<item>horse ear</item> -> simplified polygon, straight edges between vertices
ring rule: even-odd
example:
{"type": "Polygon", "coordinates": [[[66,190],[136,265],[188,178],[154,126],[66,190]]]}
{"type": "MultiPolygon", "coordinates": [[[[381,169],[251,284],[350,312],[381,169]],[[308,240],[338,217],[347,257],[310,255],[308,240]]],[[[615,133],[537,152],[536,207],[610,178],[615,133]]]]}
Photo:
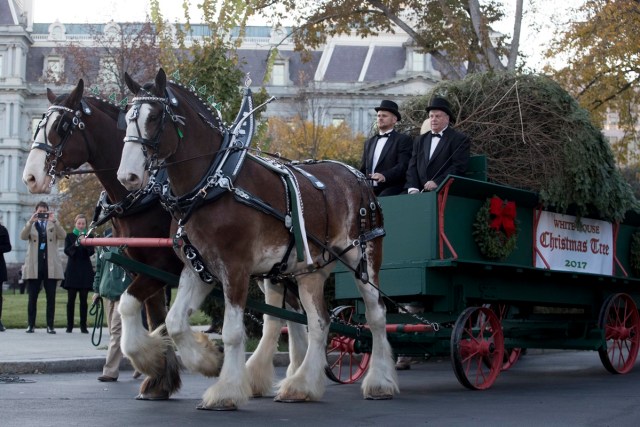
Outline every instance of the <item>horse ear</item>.
{"type": "Polygon", "coordinates": [[[125,82],[130,91],[135,95],[136,94],[140,91],[141,87],[137,82],[136,83],[126,71],[125,73],[125,82]]]}
{"type": "Polygon", "coordinates": [[[47,97],[50,103],[53,104],[56,98],[56,96],[51,89],[47,88],[47,97]]]}
{"type": "Polygon", "coordinates": [[[69,98],[70,102],[69,105],[77,105],[81,101],[83,94],[84,88],[84,84],[83,79],[80,79],[75,89],[70,93],[69,98]]]}
{"type": "Polygon", "coordinates": [[[155,87],[159,94],[163,94],[165,93],[166,83],[166,76],[165,71],[161,68],[160,68],[156,76],[155,81],[155,87]]]}

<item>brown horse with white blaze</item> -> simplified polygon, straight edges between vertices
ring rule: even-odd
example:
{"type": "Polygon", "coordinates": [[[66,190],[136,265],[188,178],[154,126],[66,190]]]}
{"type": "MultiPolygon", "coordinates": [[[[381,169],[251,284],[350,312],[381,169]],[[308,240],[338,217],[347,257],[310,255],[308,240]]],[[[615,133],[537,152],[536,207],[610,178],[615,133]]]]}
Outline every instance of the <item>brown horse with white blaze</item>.
{"type": "MultiPolygon", "coordinates": [[[[316,162],[298,165],[287,165],[250,155],[232,143],[224,145],[228,140],[221,123],[211,123],[203,119],[204,103],[184,87],[167,82],[165,72],[161,69],[152,83],[142,86],[126,75],[127,86],[136,95],[128,112],[125,145],[118,175],[121,183],[130,190],[143,187],[148,167],[155,167],[158,160],[165,160],[170,182],[171,192],[176,198],[200,192],[217,194],[212,201],[188,210],[190,214],[180,220],[180,236],[187,239],[196,248],[206,268],[222,282],[225,299],[225,313],[222,335],[225,348],[225,356],[219,380],[203,395],[202,407],[208,409],[236,409],[250,394],[250,384],[244,364],[244,340],[243,317],[250,275],[266,275],[279,263],[282,273],[296,275],[300,298],[307,315],[309,344],[304,360],[298,369],[279,383],[276,401],[320,400],[324,392],[325,350],[330,321],[323,297],[323,285],[339,258],[360,276],[355,281],[365,302],[367,321],[373,337],[371,365],[362,385],[363,395],[369,399],[389,399],[398,389],[392,354],[385,330],[386,310],[377,287],[382,253],[382,214],[370,188],[361,173],[336,162],[316,162]],[[226,154],[235,152],[246,154],[232,169],[238,176],[225,176],[226,154]],[[206,175],[213,165],[219,165],[212,175],[206,175]]],[[[167,329],[188,364],[201,364],[198,355],[203,353],[189,337],[187,317],[206,294],[194,268],[186,265],[181,274],[178,296],[167,317],[167,329]]]]}
{"type": "MultiPolygon", "coordinates": [[[[96,97],[83,97],[84,83],[81,79],[72,92],[58,97],[49,89],[47,93],[51,106],[44,115],[25,165],[23,180],[32,193],[48,192],[53,179],[86,163],[90,164],[113,204],[125,199],[130,193],[117,180],[116,171],[123,145],[123,130],[118,130],[117,124],[119,115],[124,113],[116,106],[96,97]]],[[[134,345],[122,345],[122,350],[136,368],[147,375],[140,388],[139,399],[166,399],[180,388],[179,365],[171,344],[160,330],[150,334],[144,329],[140,320],[141,304],[145,304],[150,328],[154,330],[164,324],[167,311],[163,288],[167,284],[144,275],[137,275],[125,292],[140,302],[138,311],[133,312],[123,311],[123,341],[134,345]]],[[[171,218],[157,200],[134,213],[125,212],[112,218],[114,237],[166,237],[170,234],[171,218]]],[[[127,255],[133,259],[175,274],[182,270],[182,263],[169,248],[137,248],[131,247],[126,249],[127,255]]]]}

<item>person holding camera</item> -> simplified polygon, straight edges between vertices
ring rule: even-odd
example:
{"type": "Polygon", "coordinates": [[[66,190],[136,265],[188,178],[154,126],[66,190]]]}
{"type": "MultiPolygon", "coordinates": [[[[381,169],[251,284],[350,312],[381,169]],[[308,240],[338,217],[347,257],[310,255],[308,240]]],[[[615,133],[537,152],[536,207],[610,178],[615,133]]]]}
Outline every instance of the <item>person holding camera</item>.
{"type": "Polygon", "coordinates": [[[87,321],[88,305],[87,301],[89,292],[93,286],[94,274],[91,257],[94,253],[94,248],[91,246],[82,246],[78,244],[78,237],[87,235],[87,220],[85,214],[79,214],[75,217],[74,230],[66,235],[64,252],[68,257],[68,261],[65,272],[65,278],[62,287],[68,291],[67,310],[67,325],[66,332],[71,333],[74,326],[74,318],[76,295],[80,296],[79,306],[80,310],[80,328],[82,333],[89,333],[87,326],[87,321]]]}
{"type": "Polygon", "coordinates": [[[33,333],[35,326],[38,296],[42,287],[44,287],[46,296],[46,315],[47,333],[55,334],[54,324],[55,296],[57,283],[64,278],[62,265],[58,250],[59,244],[66,236],[65,231],[56,220],[54,213],[50,211],[48,204],[42,200],[36,205],[34,213],[27,222],[20,234],[20,239],[28,241],[23,274],[23,278],[26,282],[28,297],[28,324],[27,333],[33,333]]]}

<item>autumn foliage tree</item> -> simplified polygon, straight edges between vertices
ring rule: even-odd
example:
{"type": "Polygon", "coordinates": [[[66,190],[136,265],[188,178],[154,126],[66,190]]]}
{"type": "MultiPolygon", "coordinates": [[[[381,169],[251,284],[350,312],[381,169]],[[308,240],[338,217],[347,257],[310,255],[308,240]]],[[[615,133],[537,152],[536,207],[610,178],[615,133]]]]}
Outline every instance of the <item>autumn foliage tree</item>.
{"type": "Polygon", "coordinates": [[[572,19],[568,24],[568,30],[557,36],[548,53],[548,57],[557,56],[562,58],[562,66],[556,69],[550,66],[545,70],[550,74],[577,99],[581,106],[588,110],[596,123],[604,123],[608,112],[616,112],[620,118],[616,126],[625,132],[622,139],[612,146],[620,164],[634,164],[640,161],[638,150],[638,121],[640,117],[640,55],[640,3],[636,0],[588,0],[571,14],[572,19]]]}
{"type": "Polygon", "coordinates": [[[393,0],[389,1],[371,0],[350,0],[328,1],[302,0],[256,0],[254,7],[258,12],[271,18],[276,22],[288,22],[294,20],[292,36],[297,50],[302,51],[322,45],[331,36],[354,32],[358,35],[364,37],[385,33],[394,33],[398,27],[407,33],[419,51],[431,54],[437,63],[437,67],[445,79],[462,79],[466,74],[481,71],[512,71],[516,69],[523,9],[523,0],[516,0],[516,12],[514,17],[513,32],[512,36],[497,34],[490,26],[505,17],[504,7],[501,1],[457,0],[393,0]]]}
{"type": "Polygon", "coordinates": [[[359,166],[363,148],[364,135],[358,135],[354,136],[352,131],[344,122],[336,126],[320,126],[310,121],[306,121],[298,117],[288,121],[275,117],[268,119],[268,129],[264,140],[259,147],[264,151],[272,153],[279,153],[282,157],[292,160],[301,160],[312,159],[316,160],[329,159],[342,161],[355,167],[359,166]]]}

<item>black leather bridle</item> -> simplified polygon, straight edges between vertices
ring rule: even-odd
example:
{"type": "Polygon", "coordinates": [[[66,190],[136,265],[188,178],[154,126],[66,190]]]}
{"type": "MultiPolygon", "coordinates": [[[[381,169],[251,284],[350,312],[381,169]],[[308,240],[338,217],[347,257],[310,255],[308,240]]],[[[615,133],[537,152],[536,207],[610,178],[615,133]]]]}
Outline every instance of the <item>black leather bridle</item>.
{"type": "MultiPolygon", "coordinates": [[[[54,185],[57,178],[66,175],[65,168],[56,173],[56,168],[59,161],[61,162],[62,154],[65,145],[76,129],[82,131],[86,128],[82,118],[84,114],[88,116],[92,114],[91,110],[86,102],[82,99],[80,109],[76,110],[60,105],[51,105],[43,115],[34,134],[34,141],[31,146],[31,150],[38,149],[45,151],[46,155],[45,160],[45,168],[47,163],[50,164],[47,173],[51,178],[50,186],[54,185]],[[46,130],[49,119],[54,112],[60,112],[60,118],[56,127],[56,133],[60,139],[60,144],[54,145],[49,140],[46,130]],[[36,142],[37,136],[42,129],[44,133],[44,143],[36,142]]],[[[85,133],[83,131],[82,135],[89,154],[90,154],[90,147],[85,133]]]]}

